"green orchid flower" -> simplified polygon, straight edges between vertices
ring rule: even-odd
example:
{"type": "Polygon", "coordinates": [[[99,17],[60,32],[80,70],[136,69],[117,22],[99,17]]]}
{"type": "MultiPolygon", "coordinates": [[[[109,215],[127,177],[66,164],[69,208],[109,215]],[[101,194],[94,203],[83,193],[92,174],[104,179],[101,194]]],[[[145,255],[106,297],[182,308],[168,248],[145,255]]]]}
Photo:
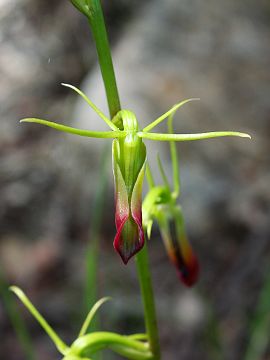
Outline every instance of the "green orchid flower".
{"type": "MultiPolygon", "coordinates": [[[[177,270],[179,277],[184,284],[189,287],[193,285],[197,281],[199,273],[199,264],[197,259],[187,238],[185,229],[183,216],[181,208],[177,203],[180,192],[179,166],[175,142],[171,140],[170,145],[170,149],[172,161],[174,189],[172,191],[159,157],[158,158],[158,165],[164,182],[164,186],[156,186],[149,167],[147,169],[147,177],[150,189],[144,200],[142,207],[143,211],[143,224],[150,239],[153,222],[157,221],[164,244],[168,255],[177,270]]],[[[168,125],[169,133],[173,133],[172,123],[174,112],[169,116],[168,125]]]]}
{"type": "Polygon", "coordinates": [[[185,141],[206,139],[227,136],[251,137],[247,134],[238,132],[227,131],[221,132],[210,132],[195,134],[154,133],[148,132],[167,118],[183,105],[196,99],[187,99],[175,105],[168,111],[140,131],[138,122],[134,113],[128,110],[120,110],[111,121],[104,113],[94,105],[88,97],[80,89],[68,84],[61,85],[71,88],[80,95],[109,127],[111,131],[99,131],[83,130],[63,125],[58,123],[36,118],[30,118],[22,119],[21,122],[36,123],[48,126],[57,130],[81,136],[96,138],[109,138],[114,139],[112,146],[113,169],[115,184],[115,220],[117,232],[114,241],[114,246],[116,250],[120,255],[126,265],[130,258],[142,248],[144,244],[144,234],[142,226],[142,190],[146,160],[146,148],[143,142],[143,139],[158,141],[185,141]]]}
{"type": "MultiPolygon", "coordinates": [[[[170,145],[170,149],[172,161],[173,175],[173,190],[170,189],[170,186],[161,162],[158,156],[158,164],[164,183],[163,187],[155,185],[149,166],[147,169],[147,178],[150,189],[143,202],[142,208],[143,210],[143,224],[149,239],[151,236],[151,231],[154,220],[157,222],[167,253],[170,259],[175,266],[179,277],[184,284],[189,287],[195,284],[199,275],[199,262],[187,238],[182,210],[180,206],[177,202],[180,194],[180,188],[179,169],[177,153],[175,142],[171,140],[170,145]]],[[[173,129],[172,125],[174,112],[169,116],[168,125],[168,130],[169,134],[173,133],[173,129]]]]}

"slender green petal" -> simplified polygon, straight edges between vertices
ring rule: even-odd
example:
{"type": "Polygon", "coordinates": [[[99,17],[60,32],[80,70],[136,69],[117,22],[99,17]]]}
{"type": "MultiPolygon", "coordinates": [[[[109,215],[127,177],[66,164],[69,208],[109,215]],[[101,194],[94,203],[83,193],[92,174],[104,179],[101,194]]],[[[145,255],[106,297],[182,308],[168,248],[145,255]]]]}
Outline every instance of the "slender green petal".
{"type": "Polygon", "coordinates": [[[44,125],[55,129],[61,131],[77,135],[86,137],[99,138],[118,138],[126,136],[124,131],[112,131],[104,132],[94,131],[84,130],[67,126],[57,123],[41,119],[35,118],[26,118],[19,121],[22,123],[25,122],[32,123],[36,123],[44,125]]]}
{"type": "Polygon", "coordinates": [[[78,337],[85,335],[88,329],[93,318],[98,310],[101,306],[103,304],[111,299],[110,297],[105,297],[94,303],[96,304],[92,307],[87,316],[79,333],[78,337]]]}
{"type": "Polygon", "coordinates": [[[27,297],[21,289],[15,286],[11,286],[10,289],[21,301],[35,318],[49,336],[61,354],[65,355],[69,349],[68,347],[60,338],[52,328],[34,306],[27,297]]]}
{"type": "Polygon", "coordinates": [[[151,234],[153,223],[153,219],[149,219],[151,220],[148,220],[146,227],[146,233],[149,240],[150,240],[151,236],[151,234]]]}
{"type": "Polygon", "coordinates": [[[158,165],[163,181],[165,186],[169,189],[170,189],[169,181],[168,180],[163,167],[159,154],[157,154],[157,159],[158,165]]]}
{"type": "Polygon", "coordinates": [[[115,352],[119,354],[125,358],[131,360],[153,360],[155,359],[153,355],[150,351],[144,352],[138,351],[125,346],[113,345],[111,345],[110,348],[115,352]]]}
{"type": "Polygon", "coordinates": [[[69,84],[63,83],[61,85],[72,89],[80,95],[90,106],[106,123],[111,129],[115,131],[119,131],[119,129],[110,119],[105,116],[101,110],[96,107],[96,106],[83,92],[74,86],[69,84]]]}
{"type": "Polygon", "coordinates": [[[143,222],[143,226],[146,231],[148,238],[149,239],[150,239],[152,226],[154,221],[158,204],[171,201],[170,200],[170,191],[167,187],[161,186],[153,186],[148,192],[143,202],[142,208],[143,222]]]}
{"type": "Polygon", "coordinates": [[[64,360],[94,360],[89,358],[90,357],[85,358],[79,357],[72,354],[70,356],[70,354],[61,359],[64,360]]]}
{"type": "Polygon", "coordinates": [[[136,340],[147,341],[148,339],[148,335],[144,333],[137,333],[139,334],[134,334],[127,336],[130,338],[134,340],[136,340]]]}
{"type": "Polygon", "coordinates": [[[187,99],[175,105],[169,110],[161,116],[155,120],[143,129],[143,132],[147,132],[154,128],[156,126],[161,122],[167,118],[170,114],[174,113],[174,112],[185,104],[192,101],[201,100],[198,98],[190,98],[192,99],[187,99]]]}
{"type": "MultiPolygon", "coordinates": [[[[174,190],[172,194],[172,197],[176,199],[179,196],[180,192],[180,174],[178,160],[177,151],[175,142],[171,141],[170,144],[170,150],[172,162],[173,176],[173,186],[174,190]]],[[[168,123],[168,133],[174,134],[173,126],[172,125],[175,112],[169,116],[168,123]]]]}
{"type": "Polygon", "coordinates": [[[146,167],[146,176],[149,188],[151,189],[152,188],[156,185],[155,184],[153,177],[148,161],[147,160],[146,167]]]}
{"type": "Polygon", "coordinates": [[[252,139],[250,138],[252,137],[248,134],[239,132],[227,131],[222,131],[218,132],[212,132],[188,134],[169,134],[153,133],[139,132],[136,134],[140,137],[151,140],[158,141],[187,141],[200,140],[214,138],[229,136],[234,136],[246,138],[252,139]]]}

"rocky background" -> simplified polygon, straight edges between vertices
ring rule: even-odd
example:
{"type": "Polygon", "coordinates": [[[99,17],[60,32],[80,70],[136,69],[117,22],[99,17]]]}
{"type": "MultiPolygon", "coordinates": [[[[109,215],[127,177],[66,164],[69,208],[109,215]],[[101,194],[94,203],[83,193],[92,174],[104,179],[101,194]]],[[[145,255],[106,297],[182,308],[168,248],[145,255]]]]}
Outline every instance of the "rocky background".
{"type": "MultiPolygon", "coordinates": [[[[270,190],[269,156],[270,114],[269,92],[270,88],[270,6],[267,0],[223,1],[154,0],[142,1],[103,1],[113,53],[122,106],[133,110],[143,126],[163,113],[179,100],[191,97],[200,97],[201,101],[187,105],[177,112],[175,124],[177,132],[197,132],[213,130],[237,130],[251,133],[252,141],[234,138],[178,144],[181,167],[182,192],[181,199],[186,219],[189,237],[200,260],[201,274],[199,284],[192,290],[183,289],[167,257],[156,229],[150,245],[151,262],[156,296],[163,356],[167,360],[227,359],[232,360],[246,359],[245,355],[252,338],[250,324],[269,271],[270,247],[270,190]]],[[[105,141],[78,138],[35,125],[17,123],[19,118],[35,116],[90,129],[103,129],[103,124],[87,106],[71,91],[59,85],[63,81],[83,88],[94,102],[106,111],[106,102],[93,44],[86,20],[65,0],[50,2],[42,0],[0,0],[0,222],[0,264],[2,275],[8,284],[14,283],[22,287],[52,325],[69,342],[76,337],[82,318],[86,249],[91,240],[93,201],[99,181],[98,177],[105,141]]],[[[114,222],[113,188],[111,180],[106,196],[102,225],[100,262],[98,287],[100,296],[111,295],[114,300],[102,310],[102,328],[122,332],[141,332],[143,327],[141,302],[133,261],[125,268],[113,250],[114,222]]],[[[4,306],[0,302],[0,359],[25,360],[4,306]]],[[[33,340],[38,360],[58,359],[58,355],[47,337],[27,312],[20,308],[33,340]]],[[[161,155],[170,174],[170,159],[167,144],[147,142],[149,162],[156,174],[156,152],[161,155]]],[[[265,344],[260,360],[270,359],[270,349],[265,344]]],[[[108,352],[103,359],[119,359],[108,352]]],[[[105,176],[112,180],[111,169],[105,176]]]]}

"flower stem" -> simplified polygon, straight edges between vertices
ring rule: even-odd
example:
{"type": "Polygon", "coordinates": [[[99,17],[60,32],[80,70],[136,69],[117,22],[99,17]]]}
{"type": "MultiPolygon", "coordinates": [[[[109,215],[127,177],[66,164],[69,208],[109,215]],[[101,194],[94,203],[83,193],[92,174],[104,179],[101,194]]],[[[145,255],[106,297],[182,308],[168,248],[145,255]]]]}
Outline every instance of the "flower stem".
{"type": "Polygon", "coordinates": [[[160,351],[158,330],[157,323],[155,306],[153,290],[148,256],[147,246],[146,242],[143,248],[136,256],[136,262],[138,275],[140,283],[141,291],[143,299],[145,318],[146,329],[148,336],[149,341],[150,349],[153,355],[153,359],[158,360],[160,359],[160,351]]]}
{"type": "Polygon", "coordinates": [[[88,18],[96,46],[97,53],[100,67],[103,79],[108,103],[111,119],[112,119],[121,108],[115,76],[109,43],[106,29],[102,10],[101,5],[99,0],[92,0],[90,3],[90,14],[88,18]]]}
{"type": "MultiPolygon", "coordinates": [[[[116,82],[110,49],[102,9],[99,0],[92,0],[90,3],[90,16],[88,16],[89,22],[96,45],[97,53],[105,88],[111,118],[113,118],[121,108],[116,82]]],[[[160,359],[160,353],[158,333],[155,309],[154,297],[152,287],[151,277],[149,265],[146,243],[144,247],[137,255],[136,258],[137,267],[144,307],[146,328],[150,346],[150,349],[153,355],[153,359],[158,360],[160,359]]]]}

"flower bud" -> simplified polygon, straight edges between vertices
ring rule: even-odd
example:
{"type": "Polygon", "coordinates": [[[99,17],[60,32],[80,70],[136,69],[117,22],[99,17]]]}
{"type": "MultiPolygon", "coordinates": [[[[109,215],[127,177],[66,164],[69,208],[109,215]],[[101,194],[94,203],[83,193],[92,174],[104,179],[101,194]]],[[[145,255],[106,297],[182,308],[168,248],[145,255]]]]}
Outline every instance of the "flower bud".
{"type": "Polygon", "coordinates": [[[184,284],[189,287],[193,285],[197,281],[199,273],[199,264],[197,259],[187,238],[184,226],[183,216],[179,206],[160,205],[156,213],[157,220],[160,228],[162,238],[169,257],[172,262],[176,267],[179,277],[184,284]]]}
{"type": "Polygon", "coordinates": [[[136,133],[137,129],[137,123],[135,117],[133,119],[129,112],[130,116],[125,118],[124,125],[124,129],[129,133],[124,139],[115,139],[112,146],[114,179],[115,183],[115,202],[116,206],[115,213],[115,221],[117,232],[114,241],[114,247],[121,257],[124,263],[127,264],[128,260],[144,246],[144,234],[142,226],[142,189],[144,176],[146,157],[146,149],[142,139],[138,137],[136,133]]]}

